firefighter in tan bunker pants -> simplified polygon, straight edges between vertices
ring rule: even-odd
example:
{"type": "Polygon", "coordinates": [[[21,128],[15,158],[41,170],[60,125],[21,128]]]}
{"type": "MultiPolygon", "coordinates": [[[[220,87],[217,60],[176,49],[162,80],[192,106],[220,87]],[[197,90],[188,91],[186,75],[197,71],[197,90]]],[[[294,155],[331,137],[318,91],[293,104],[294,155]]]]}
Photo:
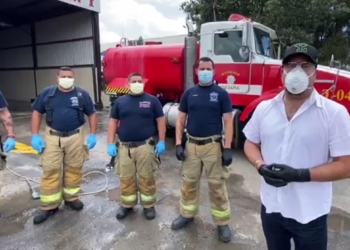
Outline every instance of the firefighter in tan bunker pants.
{"type": "Polygon", "coordinates": [[[108,131],[108,144],[107,153],[112,157],[116,157],[114,170],[120,178],[121,186],[121,205],[116,215],[117,219],[123,219],[132,211],[134,206],[138,204],[138,192],[140,197],[140,202],[144,209],[144,216],[150,220],[154,219],[156,214],[155,210],[155,206],[157,199],[155,172],[158,168],[160,163],[159,156],[165,152],[165,137],[166,127],[164,115],[161,104],[157,98],[144,92],[144,83],[141,74],[137,73],[132,73],[128,78],[131,93],[118,98],[113,107],[110,116],[108,131]],[[157,133],[158,129],[159,142],[156,144],[153,138],[157,133]],[[117,147],[115,138],[117,133],[117,147]]]}
{"type": "Polygon", "coordinates": [[[62,67],[57,74],[58,86],[52,86],[44,89],[38,96],[33,105],[32,124],[32,147],[40,153],[40,160],[39,164],[43,169],[40,188],[41,210],[34,218],[34,224],[39,224],[45,221],[57,211],[63,199],[66,205],[77,211],[83,209],[83,203],[77,198],[82,180],[82,168],[85,161],[88,160],[88,150],[93,148],[96,144],[97,117],[93,103],[90,96],[85,90],[74,86],[74,73],[69,67],[62,67]],[[84,114],[88,116],[90,128],[90,133],[85,146],[84,141],[83,126],[85,122],[84,114]],[[39,132],[42,116],[46,112],[45,142],[40,136],[39,132]]]}
{"type": "Polygon", "coordinates": [[[225,181],[230,175],[227,168],[232,162],[232,156],[231,145],[233,134],[233,127],[232,106],[230,98],[227,92],[216,84],[213,84],[214,64],[210,58],[204,57],[199,60],[196,71],[200,83],[186,90],[181,99],[179,109],[179,113],[176,126],[176,155],[177,159],[183,162],[181,171],[183,180],[181,192],[182,195],[180,205],[180,216],[173,221],[172,225],[172,229],[177,230],[185,227],[188,223],[193,221],[193,217],[198,213],[200,180],[203,168],[207,176],[209,187],[209,194],[211,205],[212,217],[218,228],[219,239],[226,243],[231,241],[232,236],[229,225],[231,213],[225,181]],[[225,139],[223,142],[221,134],[223,126],[222,119],[224,120],[225,126],[225,139]],[[186,119],[187,117],[187,136],[183,136],[186,119]]]}
{"type": "MultiPolygon", "coordinates": [[[[5,131],[6,129],[7,135],[6,140],[4,144],[2,142],[1,135],[0,138],[0,171],[6,168],[6,162],[7,164],[6,155],[3,153],[7,153],[14,149],[15,149],[15,145],[16,143],[13,125],[12,115],[8,109],[8,104],[6,100],[1,91],[0,92],[0,119],[3,124],[5,131]]],[[[2,177],[3,177],[1,172],[0,175],[0,192],[1,194],[2,177]]],[[[0,206],[1,204],[1,199],[0,201],[0,206]]],[[[1,218],[1,213],[0,216],[1,218]]]]}

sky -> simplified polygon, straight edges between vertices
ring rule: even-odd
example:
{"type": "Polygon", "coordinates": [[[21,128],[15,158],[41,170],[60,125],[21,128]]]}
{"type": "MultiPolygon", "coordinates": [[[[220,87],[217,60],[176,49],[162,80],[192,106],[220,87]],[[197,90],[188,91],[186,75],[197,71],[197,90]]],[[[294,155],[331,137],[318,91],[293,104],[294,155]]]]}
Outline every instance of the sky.
{"type": "Polygon", "coordinates": [[[180,4],[185,0],[103,0],[101,3],[100,24],[101,42],[102,44],[106,43],[119,42],[122,36],[126,37],[130,40],[139,38],[141,36],[144,38],[149,38],[186,34],[187,30],[184,28],[186,15],[180,10],[180,4]]]}

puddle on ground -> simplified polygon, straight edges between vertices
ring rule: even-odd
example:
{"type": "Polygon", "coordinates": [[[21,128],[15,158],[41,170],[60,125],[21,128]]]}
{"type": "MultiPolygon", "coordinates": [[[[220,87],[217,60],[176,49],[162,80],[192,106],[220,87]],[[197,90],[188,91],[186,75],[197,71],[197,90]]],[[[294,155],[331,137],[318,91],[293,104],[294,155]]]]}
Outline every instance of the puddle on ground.
{"type": "Polygon", "coordinates": [[[24,230],[27,217],[21,214],[17,214],[10,217],[4,217],[6,218],[1,217],[0,220],[0,237],[7,236],[21,232],[23,230],[24,230]]]}
{"type": "Polygon", "coordinates": [[[227,185],[242,186],[244,181],[244,180],[243,176],[236,174],[231,174],[229,179],[227,181],[227,185]]]}
{"type": "Polygon", "coordinates": [[[120,200],[120,190],[119,188],[115,188],[113,189],[109,189],[108,192],[102,192],[96,195],[96,196],[106,198],[110,201],[119,202],[120,200]]]}
{"type": "Polygon", "coordinates": [[[35,208],[40,206],[40,200],[32,200],[31,195],[29,189],[28,192],[25,192],[17,195],[13,197],[9,200],[3,200],[1,201],[0,212],[1,213],[3,217],[8,217],[23,211],[31,208],[35,208]]]}
{"type": "Polygon", "coordinates": [[[333,231],[338,232],[349,232],[350,230],[350,219],[349,217],[338,214],[329,214],[328,219],[328,228],[333,231]]]}
{"type": "Polygon", "coordinates": [[[29,209],[39,207],[40,203],[40,200],[33,200],[30,195],[29,191],[15,196],[11,198],[11,200],[1,200],[0,212],[2,215],[0,219],[0,237],[15,234],[23,230],[28,216],[31,213],[29,209]]]}

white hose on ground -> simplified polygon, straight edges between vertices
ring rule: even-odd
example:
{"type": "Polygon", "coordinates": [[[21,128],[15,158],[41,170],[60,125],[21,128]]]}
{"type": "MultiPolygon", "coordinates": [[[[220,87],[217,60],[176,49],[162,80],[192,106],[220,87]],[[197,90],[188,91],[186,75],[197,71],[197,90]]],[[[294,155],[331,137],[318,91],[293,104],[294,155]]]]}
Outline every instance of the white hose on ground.
{"type": "MultiPolygon", "coordinates": [[[[104,176],[106,180],[105,185],[104,187],[96,191],[83,193],[79,193],[79,196],[88,195],[92,195],[97,194],[103,192],[108,192],[108,178],[106,174],[101,171],[92,171],[87,173],[82,176],[83,178],[91,174],[96,173],[100,174],[104,176]]],[[[41,183],[37,180],[36,179],[38,178],[30,178],[23,175],[21,175],[17,173],[13,170],[7,166],[6,165],[6,169],[10,171],[10,172],[18,177],[22,178],[26,180],[31,181],[35,183],[39,184],[41,183]]]]}

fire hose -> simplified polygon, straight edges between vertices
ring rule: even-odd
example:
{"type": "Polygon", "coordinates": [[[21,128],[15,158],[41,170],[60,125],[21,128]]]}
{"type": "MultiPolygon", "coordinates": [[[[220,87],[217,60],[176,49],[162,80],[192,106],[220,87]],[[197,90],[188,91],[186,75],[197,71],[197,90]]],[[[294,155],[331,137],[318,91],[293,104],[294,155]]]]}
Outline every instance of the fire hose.
{"type": "MultiPolygon", "coordinates": [[[[36,180],[39,178],[30,178],[26,176],[18,174],[18,173],[13,170],[9,167],[8,167],[6,163],[6,169],[16,176],[21,178],[25,180],[28,184],[31,190],[31,195],[33,199],[38,199],[40,198],[40,194],[30,185],[30,182],[34,182],[35,183],[40,184],[40,181],[36,180]]],[[[109,183],[107,175],[101,171],[92,171],[87,173],[82,176],[83,178],[91,174],[96,173],[104,176],[106,181],[104,187],[96,191],[91,192],[79,193],[79,196],[92,195],[97,194],[102,192],[106,192],[106,196],[108,193],[108,185],[109,183]]]]}

